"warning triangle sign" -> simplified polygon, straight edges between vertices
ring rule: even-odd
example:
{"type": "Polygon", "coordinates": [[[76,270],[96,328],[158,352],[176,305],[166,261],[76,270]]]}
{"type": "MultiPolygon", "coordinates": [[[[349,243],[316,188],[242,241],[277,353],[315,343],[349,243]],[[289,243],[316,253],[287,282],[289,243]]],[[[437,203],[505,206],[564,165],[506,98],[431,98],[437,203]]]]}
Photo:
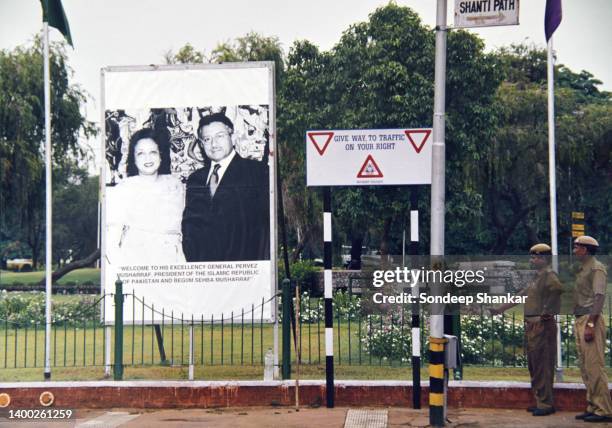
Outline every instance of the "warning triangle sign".
{"type": "Polygon", "coordinates": [[[431,133],[431,129],[414,129],[410,130],[404,130],[405,134],[417,153],[420,153],[428,139],[431,133]]]}
{"type": "Polygon", "coordinates": [[[334,136],[334,132],[308,132],[307,134],[310,140],[314,145],[319,154],[322,156],[334,136]]]}
{"type": "Polygon", "coordinates": [[[383,174],[372,156],[373,155],[368,155],[359,172],[356,178],[382,178],[383,174]]]}

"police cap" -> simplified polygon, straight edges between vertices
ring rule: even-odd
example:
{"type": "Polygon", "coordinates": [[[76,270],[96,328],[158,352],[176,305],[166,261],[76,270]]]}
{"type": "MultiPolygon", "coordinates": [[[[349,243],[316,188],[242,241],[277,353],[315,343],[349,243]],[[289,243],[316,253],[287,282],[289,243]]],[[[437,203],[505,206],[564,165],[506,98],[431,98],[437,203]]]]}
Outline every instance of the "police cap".
{"type": "Polygon", "coordinates": [[[582,245],[584,246],[599,247],[598,241],[592,237],[584,235],[579,237],[575,239],[574,244],[582,245]]]}
{"type": "Polygon", "coordinates": [[[530,248],[529,252],[534,255],[538,255],[542,254],[546,255],[550,255],[552,251],[550,246],[546,244],[542,243],[538,243],[530,248]]]}

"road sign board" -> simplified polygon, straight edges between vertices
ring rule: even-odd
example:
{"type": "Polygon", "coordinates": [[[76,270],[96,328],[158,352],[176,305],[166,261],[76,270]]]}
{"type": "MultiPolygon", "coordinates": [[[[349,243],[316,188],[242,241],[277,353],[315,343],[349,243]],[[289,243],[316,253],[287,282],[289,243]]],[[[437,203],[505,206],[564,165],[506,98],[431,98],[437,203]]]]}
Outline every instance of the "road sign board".
{"type": "Polygon", "coordinates": [[[431,128],[420,128],[416,129],[374,129],[352,130],[314,130],[306,132],[306,169],[308,186],[347,186],[431,184],[431,161],[432,147],[431,128]]]}
{"type": "Polygon", "coordinates": [[[582,224],[572,224],[572,231],[580,231],[584,232],[585,230],[585,226],[582,224]]]}
{"type": "Polygon", "coordinates": [[[582,236],[586,235],[585,234],[584,231],[574,231],[573,229],[572,233],[572,237],[576,238],[582,236]]]}
{"type": "Polygon", "coordinates": [[[584,219],[585,217],[585,213],[583,212],[572,212],[572,218],[575,219],[584,219]]]}
{"type": "Polygon", "coordinates": [[[492,26],[515,25],[519,25],[519,0],[455,0],[454,27],[459,28],[484,27],[492,26]]]}

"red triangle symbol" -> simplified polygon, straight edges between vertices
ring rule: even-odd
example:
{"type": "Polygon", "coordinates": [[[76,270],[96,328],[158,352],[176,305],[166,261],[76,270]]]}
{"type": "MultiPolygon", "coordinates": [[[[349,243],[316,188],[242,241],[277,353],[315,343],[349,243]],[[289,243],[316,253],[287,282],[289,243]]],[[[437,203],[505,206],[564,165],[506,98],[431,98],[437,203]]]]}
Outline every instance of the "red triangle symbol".
{"type": "Polygon", "coordinates": [[[371,155],[368,155],[359,172],[356,178],[382,178],[383,174],[371,155]]]}
{"type": "Polygon", "coordinates": [[[308,132],[307,134],[309,138],[314,145],[320,155],[322,156],[334,136],[334,132],[308,132]]]}
{"type": "Polygon", "coordinates": [[[406,130],[404,131],[407,137],[414,148],[416,150],[417,154],[420,153],[431,133],[430,129],[421,130],[417,129],[415,130],[406,130]],[[418,136],[416,134],[422,134],[418,136]]]}

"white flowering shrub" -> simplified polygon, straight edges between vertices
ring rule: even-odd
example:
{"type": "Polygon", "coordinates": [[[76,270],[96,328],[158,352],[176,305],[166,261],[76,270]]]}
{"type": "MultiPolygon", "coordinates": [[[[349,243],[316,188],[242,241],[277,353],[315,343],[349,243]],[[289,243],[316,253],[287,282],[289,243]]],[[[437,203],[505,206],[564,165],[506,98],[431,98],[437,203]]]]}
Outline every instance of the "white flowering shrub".
{"type": "MultiPolygon", "coordinates": [[[[45,321],[45,294],[41,292],[31,292],[26,293],[0,293],[0,322],[5,322],[12,327],[32,327],[36,324],[40,325],[44,325],[45,321]]],[[[91,297],[87,296],[77,300],[69,302],[54,303],[52,313],[52,322],[57,323],[57,322],[81,325],[85,321],[89,322],[93,321],[98,322],[100,311],[99,303],[95,305],[95,296],[91,297]]]]}
{"type": "Polygon", "coordinates": [[[369,353],[374,357],[389,360],[393,360],[407,362],[411,354],[411,329],[396,322],[391,322],[390,316],[382,316],[382,325],[380,324],[381,316],[371,316],[366,318],[366,334],[361,340],[365,351],[369,353]]]}
{"type": "MultiPolygon", "coordinates": [[[[357,319],[361,306],[361,300],[358,296],[352,295],[344,291],[340,291],[335,293],[332,300],[332,304],[335,321],[339,316],[341,321],[348,321],[349,317],[353,321],[357,319]]],[[[300,294],[300,318],[303,323],[315,323],[324,321],[324,298],[312,298],[308,292],[304,292],[300,294]]],[[[294,308],[296,303],[296,299],[294,296],[293,300],[294,308]]],[[[282,314],[280,316],[282,320],[282,314]]]]}

